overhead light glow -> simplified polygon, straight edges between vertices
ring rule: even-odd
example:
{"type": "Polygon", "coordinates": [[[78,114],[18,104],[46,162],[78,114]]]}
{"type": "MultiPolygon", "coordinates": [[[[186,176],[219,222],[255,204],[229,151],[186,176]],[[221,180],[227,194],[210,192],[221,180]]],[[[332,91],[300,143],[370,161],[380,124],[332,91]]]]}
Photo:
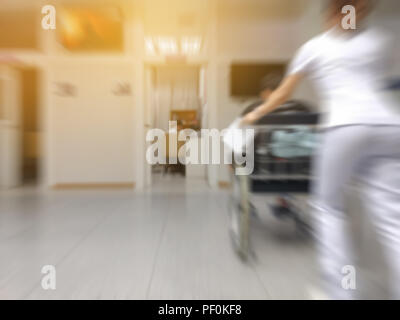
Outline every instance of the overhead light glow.
{"type": "Polygon", "coordinates": [[[159,38],[145,37],[145,49],[147,55],[158,55],[156,54],[165,55],[175,55],[179,54],[186,55],[196,55],[200,54],[202,43],[201,37],[182,37],[180,40],[180,44],[178,39],[171,37],[157,37],[159,38]]]}
{"type": "Polygon", "coordinates": [[[145,44],[146,54],[151,55],[155,55],[156,53],[155,47],[153,41],[150,37],[147,37],[145,40],[145,44]]]}
{"type": "Polygon", "coordinates": [[[183,37],[181,41],[181,49],[183,54],[191,55],[195,55],[200,53],[201,45],[201,38],[199,37],[183,37]]]}
{"type": "Polygon", "coordinates": [[[157,44],[160,54],[170,55],[179,53],[178,52],[178,48],[176,40],[173,38],[158,38],[157,44]]]}

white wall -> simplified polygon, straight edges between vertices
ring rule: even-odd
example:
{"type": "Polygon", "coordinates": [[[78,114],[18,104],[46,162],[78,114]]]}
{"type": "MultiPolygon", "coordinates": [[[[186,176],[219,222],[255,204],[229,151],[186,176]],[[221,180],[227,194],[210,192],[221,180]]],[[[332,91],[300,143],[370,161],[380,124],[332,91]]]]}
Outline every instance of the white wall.
{"type": "Polygon", "coordinates": [[[21,103],[19,94],[20,90],[20,77],[19,73],[16,69],[9,67],[0,65],[0,79],[1,83],[0,102],[2,111],[0,117],[0,188],[8,188],[18,186],[21,180],[20,168],[21,166],[21,153],[22,149],[21,138],[21,118],[20,109],[21,103]]]}
{"type": "Polygon", "coordinates": [[[370,23],[377,26],[381,28],[390,34],[393,38],[393,43],[395,50],[393,57],[395,58],[394,65],[392,65],[391,75],[395,76],[400,77],[400,17],[400,1],[396,0],[384,0],[379,2],[375,12],[370,19],[370,23]]]}
{"type": "Polygon", "coordinates": [[[134,162],[133,158],[134,150],[134,103],[132,94],[127,96],[118,96],[113,93],[119,83],[124,83],[133,88],[133,69],[131,64],[117,62],[107,63],[84,63],[78,61],[59,64],[55,62],[51,67],[50,83],[51,97],[49,108],[49,128],[50,149],[51,185],[59,184],[80,183],[132,183],[134,179],[134,162]],[[56,83],[67,83],[73,85],[76,91],[75,96],[70,97],[58,96],[56,83]]]}

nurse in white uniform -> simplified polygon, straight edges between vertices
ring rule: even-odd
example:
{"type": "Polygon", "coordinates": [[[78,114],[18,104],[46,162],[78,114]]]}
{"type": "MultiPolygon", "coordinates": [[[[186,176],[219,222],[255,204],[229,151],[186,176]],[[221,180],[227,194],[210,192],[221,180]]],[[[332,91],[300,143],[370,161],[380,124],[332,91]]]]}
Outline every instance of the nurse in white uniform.
{"type": "Polygon", "coordinates": [[[383,93],[384,84],[382,79],[387,69],[391,67],[388,53],[394,53],[390,48],[390,38],[378,30],[367,28],[361,25],[372,8],[371,0],[329,0],[327,7],[329,30],[311,40],[300,48],[290,66],[286,77],[267,102],[243,118],[242,125],[251,124],[277,108],[288,99],[303,78],[308,77],[313,80],[321,98],[327,116],[323,121],[324,130],[322,144],[315,162],[315,168],[318,179],[313,192],[313,203],[315,210],[318,253],[325,293],[329,299],[352,299],[357,291],[347,290],[342,285],[344,266],[355,265],[345,204],[346,187],[354,177],[363,183],[365,205],[375,226],[391,271],[392,298],[400,299],[400,116],[391,103],[383,93]],[[356,10],[357,25],[355,30],[345,30],[342,25],[343,16],[342,9],[346,5],[353,5],[356,10]]]}

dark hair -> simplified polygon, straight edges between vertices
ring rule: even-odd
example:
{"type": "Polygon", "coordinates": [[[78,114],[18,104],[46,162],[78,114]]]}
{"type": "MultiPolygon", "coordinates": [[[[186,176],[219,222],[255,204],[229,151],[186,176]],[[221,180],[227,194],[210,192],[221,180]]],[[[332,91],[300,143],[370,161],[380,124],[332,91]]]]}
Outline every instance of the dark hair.
{"type": "Polygon", "coordinates": [[[369,8],[369,10],[371,10],[376,2],[376,0],[326,0],[326,4],[324,9],[332,16],[343,13],[342,12],[342,8],[347,5],[351,5],[355,7],[357,7],[360,3],[365,2],[366,2],[369,8]]]}
{"type": "Polygon", "coordinates": [[[277,89],[279,86],[283,78],[284,77],[280,74],[278,73],[271,73],[262,78],[261,82],[260,80],[260,84],[259,91],[261,92],[268,89],[272,90],[272,91],[277,89]]]}

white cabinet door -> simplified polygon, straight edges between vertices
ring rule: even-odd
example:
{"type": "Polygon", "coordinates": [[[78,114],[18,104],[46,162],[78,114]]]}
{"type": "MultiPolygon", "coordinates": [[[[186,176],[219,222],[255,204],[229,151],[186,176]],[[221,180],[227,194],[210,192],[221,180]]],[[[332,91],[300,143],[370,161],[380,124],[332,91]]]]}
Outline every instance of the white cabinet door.
{"type": "Polygon", "coordinates": [[[21,139],[21,112],[20,108],[21,104],[20,79],[18,70],[8,66],[0,66],[0,188],[9,188],[21,185],[21,154],[22,150],[21,139]]]}

